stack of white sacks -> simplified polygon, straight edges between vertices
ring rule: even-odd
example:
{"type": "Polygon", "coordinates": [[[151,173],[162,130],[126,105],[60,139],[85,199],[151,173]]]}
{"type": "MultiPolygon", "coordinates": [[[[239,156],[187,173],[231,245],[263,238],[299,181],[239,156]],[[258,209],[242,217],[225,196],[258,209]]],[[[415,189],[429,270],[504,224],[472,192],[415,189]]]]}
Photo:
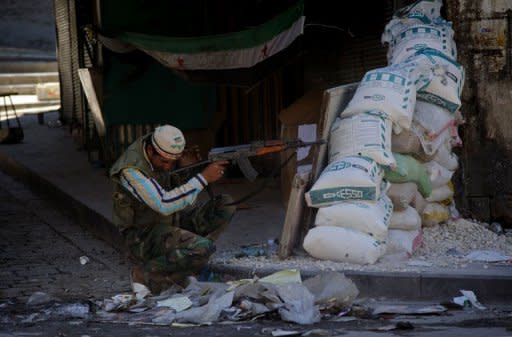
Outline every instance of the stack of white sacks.
{"type": "Polygon", "coordinates": [[[451,147],[462,145],[456,129],[462,120],[459,110],[461,104],[460,97],[464,80],[464,69],[456,60],[456,51],[451,24],[440,16],[442,0],[420,0],[396,13],[386,28],[381,40],[388,45],[388,67],[367,71],[349,105],[338,116],[331,129],[329,141],[329,163],[306,196],[307,205],[319,208],[314,227],[308,233],[303,244],[306,251],[315,258],[362,264],[373,264],[385,253],[405,253],[410,255],[421,243],[421,228],[438,224],[451,218],[449,204],[453,205],[453,188],[451,178],[458,165],[458,160],[451,147]]]}

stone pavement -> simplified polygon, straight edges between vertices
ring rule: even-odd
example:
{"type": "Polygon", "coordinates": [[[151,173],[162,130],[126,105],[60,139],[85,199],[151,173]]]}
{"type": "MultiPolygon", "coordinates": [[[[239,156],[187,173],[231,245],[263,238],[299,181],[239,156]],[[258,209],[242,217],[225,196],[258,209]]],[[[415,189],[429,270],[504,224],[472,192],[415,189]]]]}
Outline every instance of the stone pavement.
{"type": "MultiPolygon", "coordinates": [[[[78,149],[66,127],[53,128],[46,125],[38,125],[36,117],[27,115],[22,118],[26,138],[22,144],[10,145],[0,145],[0,169],[17,178],[37,191],[46,193],[61,204],[61,209],[69,214],[80,224],[86,226],[90,232],[115,246],[120,248],[120,238],[110,221],[111,217],[111,184],[106,175],[106,169],[94,166],[87,161],[87,153],[78,149]]],[[[459,295],[458,289],[472,289],[482,301],[504,303],[512,301],[512,268],[505,266],[480,266],[474,269],[470,267],[463,270],[456,270],[450,267],[439,270],[422,267],[410,272],[350,270],[341,270],[354,280],[359,288],[361,296],[384,296],[405,299],[446,299],[459,295]]],[[[271,185],[260,194],[249,200],[243,209],[239,209],[227,230],[219,239],[217,243],[218,252],[211,261],[214,270],[246,277],[255,274],[262,275],[288,267],[287,261],[276,261],[259,258],[239,263],[224,258],[225,254],[231,254],[243,245],[266,242],[269,238],[279,238],[284,217],[284,209],[281,202],[278,184],[271,185]]],[[[225,181],[214,185],[215,192],[229,192],[236,198],[242,196],[255,186],[238,181],[225,181]]],[[[294,258],[295,268],[300,268],[305,276],[313,275],[325,269],[325,265],[320,261],[312,259],[304,259],[294,258]]],[[[49,121],[57,119],[57,113],[48,113],[44,119],[49,121]]]]}
{"type": "Polygon", "coordinates": [[[32,192],[22,185],[3,173],[0,173],[0,237],[3,238],[0,242],[0,301],[15,298],[23,303],[32,294],[37,291],[46,293],[61,299],[103,298],[130,289],[128,277],[129,273],[129,266],[121,254],[103,241],[93,238],[91,234],[77,224],[69,217],[60,212],[57,205],[32,192]],[[90,260],[82,266],[79,259],[84,255],[90,260]]]}

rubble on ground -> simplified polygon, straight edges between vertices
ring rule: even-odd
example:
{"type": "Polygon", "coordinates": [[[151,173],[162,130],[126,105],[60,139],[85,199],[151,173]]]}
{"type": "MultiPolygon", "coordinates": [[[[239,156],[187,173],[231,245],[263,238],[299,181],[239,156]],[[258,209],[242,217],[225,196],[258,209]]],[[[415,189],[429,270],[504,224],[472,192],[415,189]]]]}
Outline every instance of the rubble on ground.
{"type": "MultiPolygon", "coordinates": [[[[423,242],[419,249],[412,256],[400,255],[385,255],[373,265],[365,265],[337,262],[325,260],[318,260],[307,255],[295,255],[285,260],[281,260],[276,256],[258,256],[234,257],[237,252],[220,252],[214,255],[212,262],[216,265],[233,265],[255,270],[268,268],[277,269],[297,268],[303,271],[333,270],[340,271],[352,270],[359,271],[377,271],[416,272],[430,270],[461,268],[474,267],[475,263],[465,257],[473,251],[486,250],[494,251],[505,256],[512,257],[512,236],[506,235],[499,235],[487,228],[485,224],[463,219],[451,220],[446,223],[431,227],[423,228],[423,242]]],[[[475,266],[484,269],[488,264],[481,264],[475,266]]],[[[510,265],[512,260],[501,262],[506,265],[510,265]]]]}

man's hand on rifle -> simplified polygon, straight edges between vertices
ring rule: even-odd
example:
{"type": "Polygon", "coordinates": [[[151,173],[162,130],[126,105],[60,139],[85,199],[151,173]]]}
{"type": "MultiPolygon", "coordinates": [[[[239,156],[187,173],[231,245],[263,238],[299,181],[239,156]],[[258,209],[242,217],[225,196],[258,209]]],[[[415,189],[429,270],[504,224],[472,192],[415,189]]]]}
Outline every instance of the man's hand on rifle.
{"type": "Polygon", "coordinates": [[[193,146],[190,148],[186,148],[183,152],[182,156],[179,158],[178,163],[179,167],[183,167],[191,165],[196,163],[201,160],[200,150],[198,146],[193,146]]]}
{"type": "Polygon", "coordinates": [[[225,167],[229,164],[229,161],[225,160],[219,160],[221,161],[216,161],[208,165],[201,173],[202,175],[209,184],[217,181],[223,176],[225,171],[225,167]]]}

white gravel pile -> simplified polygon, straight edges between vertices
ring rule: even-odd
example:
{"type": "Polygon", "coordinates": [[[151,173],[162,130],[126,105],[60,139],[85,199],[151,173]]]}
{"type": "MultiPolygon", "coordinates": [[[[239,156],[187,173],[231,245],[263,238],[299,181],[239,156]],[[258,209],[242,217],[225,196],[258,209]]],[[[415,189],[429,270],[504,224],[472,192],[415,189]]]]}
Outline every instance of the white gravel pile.
{"type": "Polygon", "coordinates": [[[463,219],[430,228],[423,228],[423,245],[416,254],[426,258],[441,257],[445,256],[448,250],[465,254],[475,250],[494,250],[506,255],[512,255],[512,249],[511,238],[508,238],[504,235],[498,235],[484,227],[482,224],[476,223],[463,219]]]}
{"type": "Polygon", "coordinates": [[[423,245],[413,256],[408,258],[404,255],[386,255],[373,265],[360,265],[315,259],[309,256],[293,256],[283,261],[275,256],[269,257],[262,256],[237,258],[233,257],[236,252],[218,252],[211,261],[216,264],[224,264],[256,270],[264,268],[282,269],[297,268],[304,271],[325,270],[347,270],[393,272],[415,272],[445,269],[464,269],[469,267],[474,268],[487,269],[489,264],[481,262],[473,263],[464,258],[466,254],[478,250],[491,250],[505,255],[512,256],[512,238],[504,235],[498,235],[486,228],[481,224],[472,222],[464,219],[460,219],[449,223],[423,229],[423,245]]]}

